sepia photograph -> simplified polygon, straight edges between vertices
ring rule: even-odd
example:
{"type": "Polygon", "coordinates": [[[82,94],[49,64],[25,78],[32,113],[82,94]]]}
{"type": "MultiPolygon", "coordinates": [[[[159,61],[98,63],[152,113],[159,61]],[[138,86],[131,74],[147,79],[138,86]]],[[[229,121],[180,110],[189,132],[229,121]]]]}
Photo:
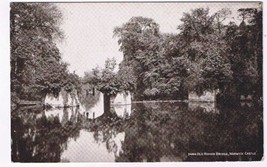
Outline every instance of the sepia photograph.
{"type": "Polygon", "coordinates": [[[263,3],[255,1],[246,2],[117,2],[13,2],[9,2],[10,30],[10,123],[10,156],[12,162],[87,162],[188,162],[241,161],[264,161],[263,137],[263,3]]]}

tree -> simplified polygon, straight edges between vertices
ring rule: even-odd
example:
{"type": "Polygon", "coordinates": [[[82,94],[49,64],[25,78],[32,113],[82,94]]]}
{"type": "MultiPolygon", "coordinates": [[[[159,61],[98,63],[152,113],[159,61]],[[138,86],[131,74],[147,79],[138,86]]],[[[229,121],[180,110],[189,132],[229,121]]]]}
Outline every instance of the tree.
{"type": "MultiPolygon", "coordinates": [[[[159,26],[153,19],[141,17],[132,17],[128,22],[124,24],[120,27],[116,27],[114,30],[114,36],[118,37],[118,42],[120,46],[120,51],[122,51],[124,56],[123,62],[121,64],[120,68],[119,73],[122,73],[127,66],[131,69],[130,77],[134,79],[132,83],[135,91],[137,96],[143,96],[143,92],[147,89],[151,89],[154,87],[153,82],[153,77],[157,75],[158,71],[153,69],[159,64],[159,41],[160,39],[159,26]],[[151,76],[150,73],[154,73],[151,76]]],[[[149,90],[145,91],[149,93],[149,90]]]]}
{"type": "Polygon", "coordinates": [[[133,90],[135,94],[134,97],[140,100],[145,99],[163,98],[172,96],[176,98],[181,91],[182,83],[181,85],[181,80],[185,74],[186,67],[182,65],[184,68],[178,66],[181,59],[177,58],[181,56],[180,52],[181,48],[179,38],[176,34],[164,34],[159,32],[159,26],[152,19],[140,17],[134,17],[120,27],[115,28],[114,35],[119,37],[118,43],[119,41],[120,48],[124,55],[124,59],[120,67],[119,73],[126,68],[132,69],[130,75],[133,80],[134,85],[135,85],[133,90]]]}
{"type": "Polygon", "coordinates": [[[215,29],[217,30],[219,34],[223,32],[221,31],[226,28],[223,28],[226,26],[222,23],[231,15],[232,12],[227,8],[224,8],[220,10],[214,14],[214,18],[215,16],[214,21],[215,21],[214,24],[215,29]]]}
{"type": "Polygon", "coordinates": [[[120,89],[123,91],[132,91],[136,90],[137,80],[137,76],[134,75],[134,70],[132,66],[127,66],[125,65],[125,61],[122,61],[119,65],[119,70],[117,74],[116,74],[118,81],[120,85],[120,89]]]}
{"type": "Polygon", "coordinates": [[[226,39],[229,45],[229,58],[231,63],[231,67],[233,72],[233,87],[235,87],[237,96],[243,95],[254,94],[255,96],[262,97],[262,12],[260,9],[248,8],[243,9],[239,9],[240,17],[242,17],[242,21],[238,27],[235,23],[230,23],[227,28],[226,35],[226,39]]]}
{"type": "Polygon", "coordinates": [[[191,11],[191,13],[185,13],[181,20],[183,23],[177,28],[181,30],[181,39],[184,43],[182,51],[182,55],[189,59],[189,75],[186,80],[187,89],[190,91],[195,91],[199,94],[206,90],[212,90],[217,89],[224,90],[232,78],[232,73],[229,58],[228,60],[227,54],[228,46],[224,38],[225,27],[222,24],[229,12],[228,10],[221,10],[212,15],[209,15],[209,9],[198,8],[191,11]]]}
{"type": "Polygon", "coordinates": [[[255,13],[257,13],[257,9],[255,8],[240,8],[242,9],[238,9],[239,15],[240,19],[241,17],[242,22],[246,20],[250,19],[254,17],[255,13]]]}
{"type": "Polygon", "coordinates": [[[198,41],[201,40],[201,36],[208,34],[213,33],[214,30],[212,26],[214,21],[215,15],[209,16],[209,8],[203,9],[205,8],[198,8],[190,11],[192,12],[190,13],[184,13],[182,18],[180,19],[183,23],[177,27],[181,31],[180,34],[188,38],[187,41],[190,42],[196,40],[198,41]]]}
{"type": "Polygon", "coordinates": [[[239,27],[232,22],[225,24],[232,12],[228,9],[222,9],[210,15],[208,8],[197,8],[188,13],[185,13],[181,19],[182,23],[177,28],[181,31],[177,34],[168,34],[160,33],[158,24],[151,19],[142,17],[133,17],[126,23],[121,26],[114,29],[114,36],[118,37],[118,42],[123,53],[124,57],[120,67],[119,74],[125,74],[126,77],[120,77],[122,81],[126,81],[125,84],[129,86],[134,93],[134,97],[139,100],[147,99],[178,98],[185,98],[189,92],[194,91],[200,95],[207,90],[211,91],[219,89],[219,92],[227,98],[230,93],[238,98],[238,92],[261,94],[255,92],[262,92],[261,88],[255,90],[256,83],[262,84],[262,11],[254,9],[240,9],[241,14],[244,19],[239,27]]]}
{"type": "Polygon", "coordinates": [[[85,83],[89,83],[96,87],[98,90],[104,94],[104,111],[105,113],[109,113],[110,111],[110,97],[116,95],[120,90],[120,85],[117,78],[116,74],[114,71],[116,65],[116,61],[114,58],[110,59],[108,58],[105,62],[105,68],[103,69],[99,69],[99,67],[93,68],[92,71],[85,73],[84,81],[85,83]]]}
{"type": "Polygon", "coordinates": [[[81,81],[80,77],[76,74],[75,75],[75,71],[72,73],[68,73],[68,75],[67,75],[65,80],[64,81],[64,88],[67,92],[71,92],[75,90],[80,91],[81,89],[81,81]]]}
{"type": "Polygon", "coordinates": [[[48,3],[11,3],[10,20],[10,30],[11,52],[11,92],[23,99],[27,99],[36,100],[36,98],[44,98],[47,93],[58,94],[62,85],[62,81],[67,72],[67,65],[61,60],[61,56],[58,48],[56,45],[56,41],[63,39],[63,34],[59,26],[60,26],[62,15],[55,5],[48,3]]]}
{"type": "Polygon", "coordinates": [[[252,39],[253,42],[250,44],[253,44],[253,48],[255,57],[254,61],[257,65],[257,69],[258,75],[257,83],[255,92],[256,96],[262,97],[263,95],[263,33],[263,25],[262,14],[262,10],[256,10],[254,15],[252,19],[248,22],[251,24],[251,29],[253,30],[251,35],[252,39]]]}

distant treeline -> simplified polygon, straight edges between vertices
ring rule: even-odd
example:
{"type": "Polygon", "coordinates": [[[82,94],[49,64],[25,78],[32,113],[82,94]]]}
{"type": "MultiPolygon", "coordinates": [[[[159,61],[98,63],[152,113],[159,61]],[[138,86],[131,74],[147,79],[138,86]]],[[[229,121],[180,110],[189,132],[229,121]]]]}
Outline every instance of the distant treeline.
{"type": "Polygon", "coordinates": [[[184,13],[181,19],[181,24],[177,26],[177,34],[160,33],[158,24],[153,19],[141,17],[133,17],[126,23],[114,29],[114,36],[118,38],[120,49],[124,56],[122,61],[119,65],[119,72],[114,72],[116,62],[113,58],[106,60],[105,69],[95,68],[85,73],[85,77],[81,79],[78,75],[67,70],[67,64],[63,61],[56,43],[65,38],[60,26],[62,15],[55,5],[48,3],[11,3],[10,20],[11,64],[11,91],[12,99],[43,100],[47,93],[57,96],[62,88],[69,92],[81,89],[81,84],[89,83],[93,87],[107,95],[113,95],[118,92],[128,90],[132,92],[135,100],[152,99],[176,99],[187,98],[187,93],[193,91],[200,95],[207,90],[219,90],[220,97],[226,97],[230,99],[237,99],[242,95],[252,95],[257,99],[262,98],[262,46],[262,10],[254,8],[238,9],[240,23],[230,22],[231,11],[227,9],[222,9],[213,14],[209,14],[209,9],[199,8],[193,10],[189,13],[184,13]]]}
{"type": "Polygon", "coordinates": [[[239,23],[229,21],[231,16],[231,11],[227,9],[222,9],[213,14],[209,14],[209,9],[201,8],[197,8],[188,13],[184,13],[180,20],[182,23],[177,26],[178,33],[174,34],[160,33],[159,26],[153,19],[141,17],[133,17],[126,23],[121,26],[114,29],[114,36],[118,37],[118,42],[120,49],[124,56],[119,68],[118,76],[123,77],[124,84],[129,85],[128,89],[132,90],[136,99],[160,99],[165,98],[169,99],[186,98],[188,93],[193,91],[200,95],[207,90],[219,90],[219,97],[233,100],[240,98],[240,95],[252,95],[258,100],[262,95],[262,57],[263,53],[262,48],[262,10],[254,8],[238,9],[239,17],[239,23]]]}

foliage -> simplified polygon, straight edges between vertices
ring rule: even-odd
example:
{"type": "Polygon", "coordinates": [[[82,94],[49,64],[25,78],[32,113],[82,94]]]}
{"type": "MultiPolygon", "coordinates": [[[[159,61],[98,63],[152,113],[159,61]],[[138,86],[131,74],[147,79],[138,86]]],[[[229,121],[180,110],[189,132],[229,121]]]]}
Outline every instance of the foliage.
{"type": "Polygon", "coordinates": [[[116,75],[118,81],[120,85],[120,89],[123,91],[128,91],[126,90],[133,91],[134,91],[136,87],[137,79],[138,78],[134,75],[134,71],[133,67],[124,65],[125,61],[124,60],[121,64],[120,62],[120,69],[116,75]]]}
{"type": "Polygon", "coordinates": [[[114,58],[110,59],[108,58],[105,62],[105,68],[103,69],[101,69],[98,67],[93,68],[90,72],[85,72],[84,81],[84,83],[88,83],[94,86],[100,91],[103,93],[110,95],[112,95],[116,94],[119,90],[119,85],[120,87],[118,80],[114,71],[116,65],[116,61],[114,58]]]}
{"type": "Polygon", "coordinates": [[[75,70],[73,73],[69,73],[67,74],[63,84],[64,85],[64,89],[68,92],[71,92],[75,90],[80,91],[81,91],[81,88],[82,86],[80,77],[76,74],[75,75],[75,70]]]}
{"type": "Polygon", "coordinates": [[[11,3],[10,19],[11,57],[11,91],[18,95],[21,99],[36,100],[45,97],[46,94],[51,93],[57,96],[62,88],[63,88],[69,92],[75,89],[79,89],[79,77],[75,74],[69,73],[67,69],[68,64],[62,61],[61,55],[57,46],[56,43],[63,39],[64,35],[60,28],[60,24],[62,19],[62,15],[58,8],[54,4],[46,3],[11,3]]]}
{"type": "Polygon", "coordinates": [[[126,23],[121,26],[114,29],[114,36],[118,38],[118,43],[123,54],[124,58],[120,66],[119,73],[124,75],[121,80],[128,81],[132,81],[130,85],[137,99],[145,99],[171,97],[180,98],[186,97],[187,92],[194,91],[201,95],[203,91],[210,90],[219,89],[221,94],[234,94],[239,97],[239,91],[246,94],[258,92],[257,94],[261,96],[262,89],[255,89],[256,84],[262,85],[262,11],[257,9],[238,9],[243,20],[239,26],[232,22],[226,23],[232,12],[228,9],[222,9],[210,15],[208,8],[197,8],[188,13],[184,13],[181,19],[182,23],[178,26],[179,34],[168,34],[160,33],[158,24],[153,20],[149,18],[139,17],[133,17],[126,23]]]}
{"type": "Polygon", "coordinates": [[[124,59],[120,66],[119,74],[125,73],[125,78],[121,79],[124,81],[129,78],[130,78],[132,82],[126,84],[130,85],[130,90],[140,92],[136,94],[143,94],[147,87],[148,89],[146,92],[149,92],[150,88],[151,90],[156,86],[152,84],[157,80],[159,75],[160,71],[157,67],[161,64],[160,62],[163,57],[159,54],[160,50],[160,42],[159,25],[153,20],[148,18],[140,17],[133,17],[126,23],[121,26],[114,29],[114,36],[118,37],[118,42],[120,46],[120,50],[124,53],[124,59]],[[126,68],[129,69],[129,73],[124,72],[126,68]]]}
{"type": "Polygon", "coordinates": [[[62,62],[60,52],[56,45],[56,41],[63,39],[63,34],[59,26],[60,24],[62,15],[55,5],[48,3],[11,3],[10,19],[11,57],[11,91],[14,92],[22,98],[37,98],[35,97],[27,97],[34,90],[33,95],[39,94],[43,97],[48,93],[58,94],[62,85],[62,81],[67,72],[67,67],[66,63],[62,62]]]}
{"type": "Polygon", "coordinates": [[[239,27],[233,23],[229,24],[226,34],[226,39],[230,47],[229,52],[229,57],[231,64],[231,68],[233,72],[233,85],[237,88],[237,92],[241,92],[246,95],[247,94],[253,94],[257,96],[262,96],[262,39],[262,11],[257,9],[253,9],[247,8],[249,9],[239,9],[240,15],[243,19],[239,27]]]}

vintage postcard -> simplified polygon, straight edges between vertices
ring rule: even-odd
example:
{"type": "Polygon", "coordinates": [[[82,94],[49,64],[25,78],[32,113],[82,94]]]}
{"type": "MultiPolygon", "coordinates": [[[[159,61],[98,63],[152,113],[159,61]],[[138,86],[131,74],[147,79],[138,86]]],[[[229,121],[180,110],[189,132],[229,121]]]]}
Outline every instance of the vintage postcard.
{"type": "Polygon", "coordinates": [[[187,161],[191,162],[222,161],[262,161],[264,153],[263,148],[263,35],[262,2],[250,2],[95,2],[10,2],[10,44],[11,146],[11,162],[176,162],[187,161]]]}

